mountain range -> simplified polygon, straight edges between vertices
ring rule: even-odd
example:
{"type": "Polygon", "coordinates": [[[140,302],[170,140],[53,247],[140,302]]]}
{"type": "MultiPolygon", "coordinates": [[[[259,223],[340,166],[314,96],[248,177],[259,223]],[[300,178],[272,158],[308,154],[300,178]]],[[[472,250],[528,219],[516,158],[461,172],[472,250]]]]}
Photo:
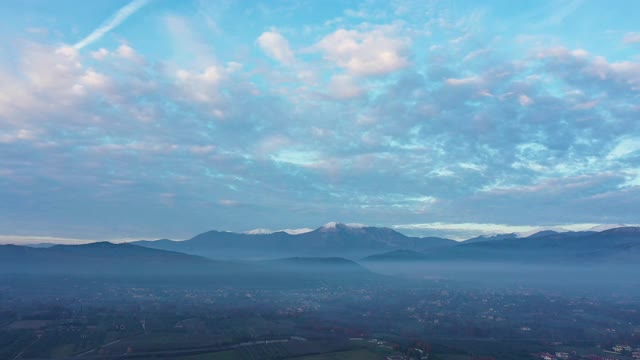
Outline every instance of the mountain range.
{"type": "Polygon", "coordinates": [[[364,263],[385,262],[457,262],[575,263],[604,262],[633,263],[640,259],[640,227],[622,227],[599,231],[568,232],[542,231],[520,239],[515,233],[486,237],[479,237],[460,242],[436,237],[410,237],[388,228],[330,223],[314,230],[298,234],[283,232],[253,234],[213,231],[205,232],[183,242],[164,239],[154,241],[144,240],[122,244],[103,242],[81,245],[59,245],[34,247],[10,245],[0,246],[0,273],[15,272],[32,273],[157,274],[265,273],[299,271],[302,265],[315,272],[337,271],[358,272],[362,267],[348,259],[355,259],[364,263]],[[268,261],[251,261],[247,260],[272,260],[268,261]]]}
{"type": "Polygon", "coordinates": [[[45,248],[11,245],[0,245],[0,275],[29,275],[46,276],[57,275],[115,279],[126,279],[134,281],[150,281],[176,284],[198,282],[208,286],[261,287],[281,287],[316,286],[375,280],[378,276],[353,261],[336,257],[287,258],[265,261],[226,261],[214,260],[198,256],[163,250],[148,248],[132,244],[115,244],[107,242],[99,242],[82,245],[57,245],[45,248]]]}
{"type": "Polygon", "coordinates": [[[365,257],[363,262],[450,262],[454,261],[489,262],[544,263],[554,263],[558,264],[571,263],[608,262],[626,263],[630,264],[640,260],[640,227],[622,227],[596,232],[592,231],[559,233],[554,231],[545,231],[533,234],[524,238],[518,238],[513,234],[500,235],[491,237],[475,238],[447,247],[418,252],[414,251],[392,251],[365,257]]]}
{"type": "Polygon", "coordinates": [[[551,230],[545,230],[522,237],[515,233],[476,237],[461,242],[437,237],[410,237],[388,228],[330,223],[314,230],[298,234],[282,232],[252,234],[214,231],[205,232],[185,241],[160,240],[135,242],[136,245],[217,259],[271,259],[287,257],[341,257],[369,261],[502,261],[537,262],[607,260],[616,261],[630,261],[637,258],[640,247],[640,227],[609,228],[603,231],[560,232],[551,230]]]}
{"type": "Polygon", "coordinates": [[[435,237],[410,237],[388,228],[341,224],[343,223],[330,223],[311,231],[299,234],[291,234],[283,231],[265,234],[261,233],[254,234],[214,231],[205,232],[185,241],[174,241],[166,239],[152,241],[146,240],[133,242],[137,245],[164,250],[175,251],[218,259],[264,258],[325,256],[336,256],[354,259],[373,254],[396,249],[408,249],[422,251],[451,246],[458,243],[453,240],[435,237]]]}
{"type": "Polygon", "coordinates": [[[187,273],[191,274],[212,272],[218,268],[226,268],[238,266],[232,263],[225,263],[183,253],[147,248],[128,243],[120,244],[115,244],[108,242],[98,242],[82,245],[56,245],[49,247],[35,247],[11,245],[0,245],[0,273],[17,273],[54,274],[58,273],[79,274],[176,274],[187,273]]]}

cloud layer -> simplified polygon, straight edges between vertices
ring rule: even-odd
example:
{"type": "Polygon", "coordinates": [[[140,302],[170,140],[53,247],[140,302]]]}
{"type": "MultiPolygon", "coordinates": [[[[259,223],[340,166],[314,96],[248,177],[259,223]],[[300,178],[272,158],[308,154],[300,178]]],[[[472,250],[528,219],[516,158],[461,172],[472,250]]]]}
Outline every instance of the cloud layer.
{"type": "Polygon", "coordinates": [[[183,237],[214,228],[241,231],[254,228],[310,228],[334,220],[389,226],[438,223],[446,226],[406,228],[424,234],[446,234],[449,224],[497,224],[528,227],[575,224],[634,223],[639,208],[640,164],[640,62],[635,39],[639,29],[617,31],[592,23],[583,3],[568,3],[562,19],[544,25],[545,7],[510,16],[498,15],[500,8],[448,8],[437,3],[393,2],[349,8],[333,7],[321,14],[311,8],[205,8],[203,3],[185,3],[181,9],[155,8],[144,16],[156,25],[146,33],[122,33],[113,38],[107,33],[135,11],[147,11],[143,1],[133,1],[75,46],[63,35],[42,35],[27,31],[13,42],[0,66],[0,233],[80,238],[183,237]],[[567,18],[591,24],[589,38],[610,37],[611,50],[561,29],[567,18]],[[251,14],[253,22],[237,24],[242,14],[251,14]]]}

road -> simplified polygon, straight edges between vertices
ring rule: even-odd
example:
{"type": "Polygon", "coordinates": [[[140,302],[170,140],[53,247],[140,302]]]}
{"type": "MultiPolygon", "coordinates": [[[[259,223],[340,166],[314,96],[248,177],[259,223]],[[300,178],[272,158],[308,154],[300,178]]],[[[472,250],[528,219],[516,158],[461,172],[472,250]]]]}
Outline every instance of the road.
{"type": "Polygon", "coordinates": [[[13,358],[13,360],[17,360],[21,358],[21,357],[24,353],[26,351],[30,348],[41,339],[38,336],[35,340],[26,347],[19,353],[13,358]]]}
{"type": "Polygon", "coordinates": [[[86,355],[100,349],[117,343],[122,341],[124,339],[119,339],[106,344],[105,344],[101,346],[85,352],[77,355],[74,357],[80,357],[84,355],[86,355]]]}
{"type": "MultiPolygon", "coordinates": [[[[172,350],[123,354],[96,355],[86,356],[80,356],[82,355],[89,354],[97,349],[94,349],[74,357],[60,358],[56,358],[56,360],[101,360],[124,359],[166,358],[171,357],[194,355],[208,353],[218,352],[236,349],[242,347],[262,344],[277,343],[282,343],[290,341],[289,339],[273,339],[275,340],[254,341],[222,346],[214,346],[194,348],[190,349],[172,350]]],[[[40,359],[33,358],[24,360],[49,360],[51,359],[40,359]]],[[[112,343],[101,346],[104,347],[113,344],[112,343]]]]}

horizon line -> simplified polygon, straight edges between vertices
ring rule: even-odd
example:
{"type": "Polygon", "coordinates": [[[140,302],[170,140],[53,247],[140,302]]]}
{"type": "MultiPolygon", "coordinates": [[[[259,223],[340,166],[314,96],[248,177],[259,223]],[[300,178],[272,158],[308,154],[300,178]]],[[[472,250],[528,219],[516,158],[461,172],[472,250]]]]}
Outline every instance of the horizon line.
{"type": "Polygon", "coordinates": [[[338,224],[354,227],[367,227],[388,228],[408,237],[405,230],[441,232],[461,232],[470,233],[475,231],[476,235],[459,237],[442,235],[421,235],[416,237],[440,237],[460,242],[473,238],[483,236],[488,237],[498,235],[514,234],[522,238],[529,236],[541,231],[555,231],[559,233],[581,231],[594,231],[599,232],[615,228],[640,226],[636,224],[608,224],[586,223],[545,226],[468,223],[431,223],[396,225],[386,226],[366,225],[355,223],[330,222],[322,226],[315,228],[307,228],[272,230],[264,228],[260,228],[244,231],[220,230],[207,230],[186,238],[182,236],[172,237],[145,236],[135,237],[105,238],[84,238],[38,235],[20,235],[0,234],[0,245],[34,245],[43,244],[66,245],[80,245],[98,242],[127,243],[139,241],[155,241],[165,239],[173,241],[186,241],[200,234],[211,231],[216,231],[250,235],[264,235],[279,232],[286,232],[293,236],[299,235],[326,227],[338,224]],[[510,228],[523,230],[525,231],[503,231],[510,228]],[[486,226],[495,230],[489,231],[481,228],[486,226]],[[405,231],[397,231],[404,228],[405,231]]]}

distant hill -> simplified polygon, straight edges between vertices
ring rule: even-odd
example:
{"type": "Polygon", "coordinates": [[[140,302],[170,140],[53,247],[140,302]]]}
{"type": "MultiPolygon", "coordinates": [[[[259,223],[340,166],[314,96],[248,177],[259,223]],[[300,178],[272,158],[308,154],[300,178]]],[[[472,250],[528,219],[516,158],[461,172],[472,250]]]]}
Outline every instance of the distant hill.
{"type": "Polygon", "coordinates": [[[442,248],[452,246],[459,244],[460,242],[446,238],[434,237],[421,237],[416,239],[420,239],[416,243],[415,250],[420,251],[427,251],[433,249],[442,248]]]}
{"type": "Polygon", "coordinates": [[[360,275],[370,273],[367,269],[354,261],[339,257],[294,257],[266,261],[270,266],[294,271],[308,271],[322,273],[332,273],[341,275],[346,274],[360,274],[360,275]]]}
{"type": "Polygon", "coordinates": [[[207,258],[170,251],[148,248],[132,244],[114,244],[107,241],[83,245],[58,245],[47,248],[37,248],[13,245],[0,245],[0,274],[66,275],[87,276],[106,276],[130,279],[144,279],[158,281],[174,281],[178,278],[182,281],[204,281],[207,285],[266,287],[314,286],[375,279],[375,275],[353,261],[340,258],[304,258],[282,259],[268,262],[243,261],[245,262],[211,260],[207,258]]]}
{"type": "Polygon", "coordinates": [[[513,233],[508,233],[510,234],[501,234],[489,236],[479,236],[465,240],[464,239],[463,243],[473,243],[491,241],[510,239],[514,239],[518,237],[517,234],[513,233]]]}
{"type": "Polygon", "coordinates": [[[570,237],[586,235],[595,233],[596,231],[591,230],[587,231],[579,231],[575,232],[571,231],[563,231],[563,232],[552,230],[542,230],[537,232],[527,235],[513,233],[492,235],[490,236],[482,235],[484,236],[479,236],[462,241],[462,243],[473,243],[491,241],[512,239],[523,238],[536,238],[545,237],[553,235],[557,235],[565,237],[570,237]]]}
{"type": "Polygon", "coordinates": [[[290,258],[287,258],[272,260],[269,262],[276,264],[309,266],[325,268],[356,268],[360,269],[362,267],[354,261],[339,257],[294,257],[290,258]]]}
{"type": "Polygon", "coordinates": [[[145,247],[171,251],[172,245],[176,242],[178,242],[176,240],[166,239],[160,239],[156,240],[140,240],[129,243],[132,244],[145,247]]]}
{"type": "Polygon", "coordinates": [[[618,263],[630,264],[640,261],[640,227],[623,227],[606,230],[601,232],[586,231],[582,232],[563,232],[547,231],[539,232],[524,238],[518,238],[510,234],[492,237],[469,239],[475,241],[465,241],[453,246],[438,248],[421,252],[406,250],[399,250],[381,253],[362,258],[363,263],[400,262],[488,262],[547,263],[563,264],[618,263]]]}
{"type": "Polygon", "coordinates": [[[400,249],[427,250],[454,245],[458,243],[448,239],[432,237],[423,238],[409,237],[388,228],[350,225],[339,223],[330,223],[312,231],[295,235],[284,232],[277,232],[266,234],[260,233],[254,234],[214,231],[205,232],[185,241],[177,241],[163,240],[134,242],[138,245],[158,249],[176,251],[219,259],[232,258],[242,259],[253,258],[313,257],[318,256],[326,257],[337,256],[357,259],[369,255],[385,251],[400,249]]]}
{"type": "Polygon", "coordinates": [[[541,237],[559,234],[559,232],[551,230],[544,230],[532,234],[526,237],[528,238],[532,238],[541,237]]]}
{"type": "Polygon", "coordinates": [[[354,261],[339,257],[292,257],[279,259],[262,261],[266,266],[267,271],[286,276],[296,276],[307,281],[315,281],[324,284],[339,284],[344,285],[353,284],[357,284],[361,285],[381,278],[381,275],[375,274],[354,261]]]}
{"type": "Polygon", "coordinates": [[[362,262],[403,262],[426,261],[429,259],[429,256],[423,253],[410,250],[395,250],[393,251],[369,256],[362,259],[362,262]]]}
{"type": "Polygon", "coordinates": [[[38,243],[34,244],[27,244],[23,245],[26,246],[36,248],[46,248],[51,247],[56,245],[57,244],[49,243],[38,243]]]}
{"type": "Polygon", "coordinates": [[[212,261],[202,257],[167,251],[147,248],[130,244],[115,244],[107,242],[98,242],[84,245],[57,245],[45,248],[35,248],[26,246],[6,245],[0,246],[0,272],[30,273],[109,274],[156,274],[203,273],[209,272],[222,263],[212,261]]]}
{"type": "Polygon", "coordinates": [[[432,251],[428,253],[432,259],[446,261],[450,260],[497,261],[534,262],[581,262],[598,261],[631,262],[640,260],[640,227],[624,227],[597,232],[568,232],[562,233],[552,232],[540,233],[524,238],[507,238],[488,241],[464,242],[457,246],[432,251]]]}

